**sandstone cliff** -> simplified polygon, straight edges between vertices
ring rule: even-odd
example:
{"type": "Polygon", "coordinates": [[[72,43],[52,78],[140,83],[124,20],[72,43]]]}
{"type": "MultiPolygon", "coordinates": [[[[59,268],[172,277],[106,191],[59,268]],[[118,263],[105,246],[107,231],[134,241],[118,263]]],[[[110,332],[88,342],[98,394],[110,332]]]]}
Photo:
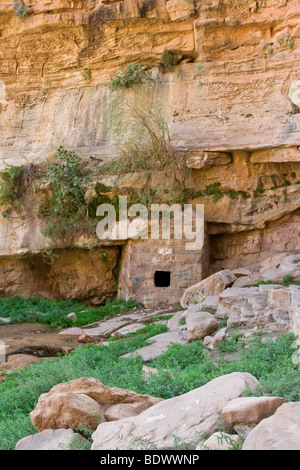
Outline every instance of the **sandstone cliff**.
{"type": "MultiPolygon", "coordinates": [[[[25,0],[23,6],[26,13],[23,18],[16,14],[17,7],[4,2],[0,6],[0,159],[11,165],[41,164],[50,158],[60,145],[79,154],[88,163],[91,156],[105,161],[116,155],[116,145],[107,125],[106,110],[114,95],[108,85],[111,76],[122,66],[138,63],[160,79],[151,87],[136,92],[162,104],[172,132],[172,141],[175,148],[185,159],[191,171],[188,187],[198,195],[189,199],[204,204],[208,239],[203,260],[203,269],[191,276],[190,281],[222,268],[232,268],[259,263],[265,259],[299,250],[300,206],[300,134],[300,81],[298,77],[300,62],[299,2],[295,0],[141,0],[31,1],[25,0]],[[177,54],[178,62],[170,71],[161,69],[161,56],[166,49],[177,54]]],[[[40,232],[39,196],[25,204],[23,215],[13,214],[0,220],[0,271],[2,291],[45,295],[90,297],[111,295],[115,288],[113,272],[120,256],[121,245],[106,247],[108,263],[94,262],[98,253],[86,249],[96,244],[98,252],[104,249],[87,237],[80,237],[71,243],[47,239],[40,232]],[[41,252],[50,247],[61,255],[52,266],[44,265],[41,252]],[[70,277],[75,269],[79,273],[76,282],[69,294],[65,279],[70,277]],[[46,269],[43,282],[39,276],[46,269]]],[[[115,180],[115,188],[136,188],[139,183],[143,187],[141,175],[130,176],[115,180]]],[[[154,174],[153,187],[160,174],[154,174]]],[[[134,269],[126,273],[129,280],[134,269]]]]}

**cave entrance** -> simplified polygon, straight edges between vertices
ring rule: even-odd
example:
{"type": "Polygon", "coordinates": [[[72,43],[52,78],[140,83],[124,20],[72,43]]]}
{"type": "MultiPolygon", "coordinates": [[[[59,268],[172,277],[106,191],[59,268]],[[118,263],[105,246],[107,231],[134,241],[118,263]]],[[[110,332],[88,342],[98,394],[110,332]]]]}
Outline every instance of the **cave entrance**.
{"type": "Polygon", "coordinates": [[[154,278],[154,282],[156,287],[168,287],[170,286],[171,278],[171,272],[169,271],[155,271],[154,278]]]}

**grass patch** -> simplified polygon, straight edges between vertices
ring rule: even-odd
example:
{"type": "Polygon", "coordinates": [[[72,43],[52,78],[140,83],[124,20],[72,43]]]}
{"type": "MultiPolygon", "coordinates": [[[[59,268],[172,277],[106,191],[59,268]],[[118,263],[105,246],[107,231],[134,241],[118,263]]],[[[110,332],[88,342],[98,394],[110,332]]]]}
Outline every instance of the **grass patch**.
{"type": "Polygon", "coordinates": [[[49,300],[38,297],[25,298],[25,297],[16,296],[0,299],[0,317],[10,318],[12,323],[35,323],[37,322],[51,325],[53,327],[58,327],[81,326],[101,320],[106,317],[111,317],[123,312],[132,309],[140,304],[132,300],[126,301],[118,299],[108,302],[104,305],[96,308],[87,306],[81,303],[70,300],[49,300]],[[66,315],[72,312],[76,313],[77,319],[66,318],[66,315]]]}

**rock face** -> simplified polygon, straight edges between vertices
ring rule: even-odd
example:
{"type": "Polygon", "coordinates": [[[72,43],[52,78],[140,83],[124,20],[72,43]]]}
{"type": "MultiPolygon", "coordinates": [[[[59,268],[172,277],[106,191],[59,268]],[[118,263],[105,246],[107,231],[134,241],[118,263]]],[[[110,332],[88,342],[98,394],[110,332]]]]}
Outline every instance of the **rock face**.
{"type": "MultiPolygon", "coordinates": [[[[172,128],[172,144],[191,169],[188,188],[194,202],[204,204],[208,243],[196,261],[175,244],[172,257],[160,257],[159,248],[147,253],[147,263],[135,259],[131,264],[129,251],[125,247],[121,275],[121,295],[156,300],[158,291],[168,302],[178,301],[186,287],[202,280],[207,274],[260,262],[275,255],[299,252],[300,189],[299,142],[299,66],[298,62],[300,9],[298,0],[257,2],[247,0],[235,2],[176,0],[141,1],[135,0],[71,2],[60,0],[45,4],[24,0],[26,15],[22,20],[17,14],[15,6],[4,2],[0,7],[0,48],[4,51],[0,59],[0,162],[15,165],[46,162],[60,145],[81,155],[87,167],[93,157],[105,161],[118,154],[113,136],[107,128],[107,107],[115,97],[108,87],[110,77],[122,66],[139,63],[158,79],[150,89],[137,85],[135,93],[152,102],[159,101],[172,128]],[[173,273],[170,293],[154,285],[152,269],[145,269],[149,259],[155,259],[156,267],[163,263],[173,273]],[[171,51],[176,59],[171,70],[161,63],[164,51],[171,51]],[[134,264],[138,265],[138,274],[134,270],[134,264]]],[[[87,253],[78,260],[76,286],[69,290],[74,281],[67,262],[45,271],[40,254],[44,249],[60,250],[77,248],[89,252],[100,241],[79,234],[73,244],[46,239],[41,232],[42,224],[37,201],[33,198],[24,206],[24,213],[0,218],[0,285],[4,292],[51,297],[77,297],[108,296],[115,292],[113,273],[121,248],[111,247],[114,254],[105,268],[98,259],[92,267],[87,253]]],[[[116,190],[144,189],[143,174],[134,174],[113,182],[116,190]]],[[[160,173],[153,172],[151,185],[154,190],[160,173]]],[[[110,245],[127,245],[127,240],[110,245]]],[[[149,246],[144,243],[144,255],[149,246]]],[[[124,96],[133,92],[125,89],[124,96]]]]}
{"type": "Polygon", "coordinates": [[[117,449],[137,449],[139,439],[150,443],[160,449],[171,449],[174,444],[174,437],[181,439],[188,444],[198,444],[200,435],[206,432],[211,434],[217,430],[220,414],[226,403],[232,399],[240,396],[247,388],[254,389],[258,382],[250,373],[233,373],[215,379],[204,386],[180,396],[158,403],[138,416],[113,422],[100,424],[93,436],[92,450],[117,449]],[[118,436],[123,436],[119,440],[118,436]]]}
{"type": "Polygon", "coordinates": [[[88,445],[89,441],[81,436],[79,433],[75,433],[72,429],[48,429],[39,433],[25,437],[18,442],[14,450],[74,450],[78,447],[88,445]]]}
{"type": "Polygon", "coordinates": [[[119,247],[107,247],[104,252],[107,254],[105,263],[102,262],[100,256],[104,250],[97,248],[93,250],[75,249],[57,250],[55,262],[51,265],[44,262],[41,254],[32,255],[28,258],[17,258],[12,259],[8,258],[0,260],[0,280],[1,288],[7,295],[20,295],[33,296],[37,295],[49,298],[57,297],[69,299],[84,298],[92,298],[98,296],[102,301],[109,300],[115,293],[115,278],[113,274],[113,270],[116,266],[119,254],[119,247]]]}
{"type": "Polygon", "coordinates": [[[300,450],[300,402],[296,402],[294,403],[288,403],[284,404],[278,408],[274,415],[261,421],[248,435],[243,445],[242,450],[300,450]]]}

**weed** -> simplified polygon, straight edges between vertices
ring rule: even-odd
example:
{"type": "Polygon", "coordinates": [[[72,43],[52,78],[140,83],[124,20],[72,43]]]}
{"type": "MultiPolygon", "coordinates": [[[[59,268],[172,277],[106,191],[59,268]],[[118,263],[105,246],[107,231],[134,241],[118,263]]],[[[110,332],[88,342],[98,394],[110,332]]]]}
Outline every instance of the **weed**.
{"type": "Polygon", "coordinates": [[[155,79],[153,79],[151,73],[144,70],[142,64],[131,64],[126,67],[122,68],[111,76],[109,84],[109,88],[112,92],[121,88],[129,88],[135,85],[144,84],[150,86],[155,83],[155,79]]]}
{"type": "Polygon", "coordinates": [[[91,70],[89,69],[84,69],[81,73],[82,77],[86,80],[88,81],[91,80],[91,70]]]}
{"type": "Polygon", "coordinates": [[[205,68],[203,64],[199,63],[195,65],[196,71],[196,77],[198,80],[198,87],[201,87],[206,84],[202,82],[202,79],[205,74],[205,68]]]}
{"type": "Polygon", "coordinates": [[[17,7],[16,12],[15,10],[15,15],[19,18],[23,20],[27,17],[27,12],[25,7],[22,2],[16,2],[15,1],[14,6],[17,7]]]}
{"type": "Polygon", "coordinates": [[[92,181],[89,177],[83,175],[81,164],[82,159],[73,152],[70,152],[61,147],[57,150],[55,162],[49,165],[44,175],[45,180],[50,182],[52,191],[51,196],[40,210],[43,215],[47,216],[47,225],[43,233],[50,238],[54,238],[58,236],[65,236],[69,229],[73,230],[77,223],[87,215],[87,207],[85,199],[85,195],[86,185],[92,181]]]}
{"type": "Polygon", "coordinates": [[[55,260],[59,255],[53,252],[53,250],[49,249],[45,249],[41,252],[42,258],[44,263],[48,265],[52,265],[55,261],[55,260]]]}
{"type": "Polygon", "coordinates": [[[140,304],[131,300],[126,302],[120,299],[118,299],[108,302],[104,305],[97,308],[87,306],[79,302],[68,300],[49,300],[36,297],[25,298],[18,296],[14,297],[7,297],[0,300],[0,317],[10,318],[11,323],[23,323],[21,322],[33,323],[38,322],[48,324],[54,327],[80,326],[99,321],[105,317],[109,317],[114,316],[124,311],[129,310],[140,304]],[[75,312],[78,318],[71,320],[65,316],[71,312],[75,312]]]}
{"type": "Polygon", "coordinates": [[[14,211],[21,213],[21,199],[27,194],[29,190],[33,190],[33,183],[36,173],[35,166],[32,164],[16,166],[6,164],[4,169],[0,171],[0,176],[1,180],[0,187],[0,205],[6,205],[7,209],[2,212],[3,217],[6,217],[14,211]]]}
{"type": "Polygon", "coordinates": [[[164,50],[164,51],[161,57],[161,62],[164,66],[166,71],[169,72],[171,72],[176,65],[178,64],[178,58],[177,54],[173,51],[169,50],[164,50]]]}

